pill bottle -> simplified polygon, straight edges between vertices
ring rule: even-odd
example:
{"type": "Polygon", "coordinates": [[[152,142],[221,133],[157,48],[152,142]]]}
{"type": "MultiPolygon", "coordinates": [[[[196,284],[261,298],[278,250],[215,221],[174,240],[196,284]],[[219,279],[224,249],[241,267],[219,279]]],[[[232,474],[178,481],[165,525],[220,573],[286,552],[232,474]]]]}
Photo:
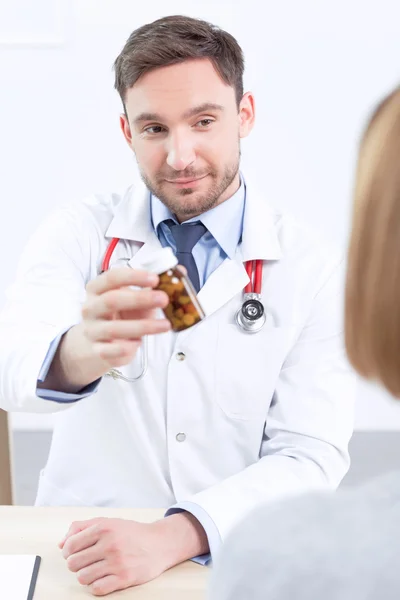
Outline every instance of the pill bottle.
{"type": "Polygon", "coordinates": [[[155,289],[164,291],[169,296],[169,303],[163,310],[166,317],[171,323],[173,331],[178,332],[189,328],[205,318],[204,312],[197,298],[196,292],[187,276],[177,267],[178,261],[170,247],[165,247],[154,254],[141,265],[143,269],[158,274],[160,280],[158,285],[155,289]]]}

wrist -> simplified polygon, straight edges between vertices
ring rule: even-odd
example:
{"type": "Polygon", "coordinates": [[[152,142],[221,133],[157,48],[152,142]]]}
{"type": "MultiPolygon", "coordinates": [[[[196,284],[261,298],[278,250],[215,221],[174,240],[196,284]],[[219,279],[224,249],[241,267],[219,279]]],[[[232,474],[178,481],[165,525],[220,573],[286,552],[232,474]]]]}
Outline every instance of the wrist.
{"type": "Polygon", "coordinates": [[[182,512],[166,517],[157,523],[161,531],[162,538],[164,542],[163,546],[166,559],[168,563],[166,568],[170,568],[185,561],[209,552],[209,547],[206,533],[200,522],[190,513],[186,512],[182,512]]]}
{"type": "Polygon", "coordinates": [[[100,377],[105,373],[104,368],[99,359],[92,356],[90,345],[84,334],[82,324],[77,324],[69,329],[62,337],[45,380],[40,386],[46,388],[69,393],[77,393],[82,389],[100,377]]]}

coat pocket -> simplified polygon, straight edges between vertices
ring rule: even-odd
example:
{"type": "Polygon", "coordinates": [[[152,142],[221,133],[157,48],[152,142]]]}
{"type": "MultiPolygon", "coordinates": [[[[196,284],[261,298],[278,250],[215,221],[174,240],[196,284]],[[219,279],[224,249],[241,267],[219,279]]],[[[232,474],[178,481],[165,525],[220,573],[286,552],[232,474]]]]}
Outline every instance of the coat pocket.
{"type": "Polygon", "coordinates": [[[258,333],[250,334],[241,330],[236,324],[228,323],[222,323],[219,327],[217,346],[216,365],[216,396],[217,402],[224,413],[230,417],[239,419],[266,418],[276,387],[280,374],[281,368],[295,340],[296,330],[295,326],[275,327],[265,325],[258,333]]]}

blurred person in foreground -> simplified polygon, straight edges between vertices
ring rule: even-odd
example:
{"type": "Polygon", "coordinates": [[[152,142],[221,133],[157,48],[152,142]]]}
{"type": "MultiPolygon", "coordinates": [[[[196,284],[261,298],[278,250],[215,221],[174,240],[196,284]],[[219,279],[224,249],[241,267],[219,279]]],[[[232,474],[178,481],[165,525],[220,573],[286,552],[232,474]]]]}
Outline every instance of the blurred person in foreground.
{"type": "MultiPolygon", "coordinates": [[[[212,578],[210,596],[212,600],[393,600],[400,596],[400,572],[398,565],[400,546],[400,473],[395,472],[353,489],[333,493],[320,492],[258,507],[232,531],[217,558],[212,578]]],[[[371,119],[361,142],[356,180],[353,224],[348,259],[346,299],[346,343],[348,355],[353,365],[362,376],[380,382],[397,399],[400,395],[400,87],[381,102],[371,119]]]]}

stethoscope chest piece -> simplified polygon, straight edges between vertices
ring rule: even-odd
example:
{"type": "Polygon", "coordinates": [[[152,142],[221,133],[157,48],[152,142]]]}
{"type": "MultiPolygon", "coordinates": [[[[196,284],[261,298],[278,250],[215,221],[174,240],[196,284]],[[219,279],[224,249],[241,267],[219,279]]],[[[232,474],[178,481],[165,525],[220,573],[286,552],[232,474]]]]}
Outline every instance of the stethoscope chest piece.
{"type": "Polygon", "coordinates": [[[236,321],[241,329],[248,333],[255,333],[261,330],[266,321],[266,317],[264,307],[261,301],[261,295],[254,293],[245,294],[243,303],[236,314],[236,321]]]}

